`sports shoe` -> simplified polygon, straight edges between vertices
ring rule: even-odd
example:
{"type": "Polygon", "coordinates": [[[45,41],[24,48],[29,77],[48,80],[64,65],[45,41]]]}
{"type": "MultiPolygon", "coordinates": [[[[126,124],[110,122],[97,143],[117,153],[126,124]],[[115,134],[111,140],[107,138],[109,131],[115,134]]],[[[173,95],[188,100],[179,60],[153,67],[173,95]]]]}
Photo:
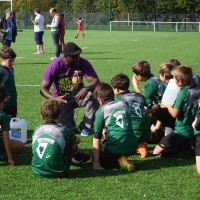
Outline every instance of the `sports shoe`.
{"type": "Polygon", "coordinates": [[[82,136],[89,136],[90,135],[90,131],[86,126],[81,123],[79,126],[79,130],[80,130],[82,136]]]}
{"type": "Polygon", "coordinates": [[[50,59],[53,60],[54,60],[58,57],[55,56],[50,59]]]}
{"type": "Polygon", "coordinates": [[[72,157],[72,164],[74,165],[78,165],[86,162],[90,160],[91,158],[91,154],[88,152],[79,152],[79,153],[72,157]]]}
{"type": "Polygon", "coordinates": [[[129,172],[134,171],[135,170],[135,166],[125,157],[127,156],[120,156],[122,157],[118,158],[118,161],[121,169],[126,170],[129,172]]]}
{"type": "Polygon", "coordinates": [[[147,143],[146,142],[142,142],[141,144],[140,142],[136,151],[136,153],[141,155],[141,158],[145,158],[148,154],[147,149],[147,143]]]}

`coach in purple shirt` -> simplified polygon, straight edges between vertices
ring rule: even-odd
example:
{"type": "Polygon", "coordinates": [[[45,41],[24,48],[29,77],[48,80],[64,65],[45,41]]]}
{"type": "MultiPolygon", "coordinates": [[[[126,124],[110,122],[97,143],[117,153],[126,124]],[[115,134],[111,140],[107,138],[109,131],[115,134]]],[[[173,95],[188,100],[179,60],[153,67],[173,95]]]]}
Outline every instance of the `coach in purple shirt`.
{"type": "Polygon", "coordinates": [[[83,119],[79,126],[80,131],[83,136],[88,136],[93,125],[95,113],[99,106],[98,102],[96,100],[93,96],[92,92],[98,83],[99,79],[91,64],[85,59],[79,56],[82,51],[83,50],[74,43],[70,42],[65,45],[64,50],[64,56],[56,59],[51,62],[47,67],[44,73],[41,83],[40,88],[40,92],[45,98],[50,99],[54,99],[60,102],[61,107],[62,111],[61,113],[60,122],[68,127],[75,128],[74,115],[74,109],[78,107],[86,107],[83,119]],[[84,76],[89,85],[85,86],[84,87],[83,78],[84,76]],[[50,91],[51,86],[53,86],[53,95],[50,91]]]}

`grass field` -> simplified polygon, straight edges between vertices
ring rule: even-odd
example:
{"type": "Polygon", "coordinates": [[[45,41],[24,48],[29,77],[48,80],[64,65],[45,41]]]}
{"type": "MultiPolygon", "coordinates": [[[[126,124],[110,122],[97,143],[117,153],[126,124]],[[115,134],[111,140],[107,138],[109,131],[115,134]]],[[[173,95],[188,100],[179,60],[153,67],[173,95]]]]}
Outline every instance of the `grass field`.
{"type": "MultiPolygon", "coordinates": [[[[31,166],[31,135],[36,126],[41,124],[39,113],[39,107],[44,98],[39,95],[39,85],[45,68],[50,63],[50,59],[54,54],[54,48],[51,40],[50,31],[45,31],[44,38],[44,55],[33,55],[36,50],[36,46],[33,39],[33,30],[25,30],[18,33],[17,43],[12,45],[18,56],[14,65],[15,71],[15,78],[18,94],[18,117],[26,120],[28,124],[28,140],[25,150],[21,153],[14,156],[17,165],[13,167],[7,167],[4,162],[0,162],[0,199],[45,199],[59,199],[100,199],[104,200],[113,199],[135,199],[139,200],[144,199],[152,200],[157,199],[168,200],[198,200],[200,194],[199,177],[196,173],[194,155],[187,153],[182,153],[172,158],[154,158],[150,157],[143,159],[136,155],[130,158],[136,167],[136,172],[129,173],[118,170],[108,170],[99,172],[93,171],[91,162],[79,167],[71,167],[70,174],[68,179],[48,179],[36,178],[32,175],[31,166]]],[[[200,75],[200,34],[196,33],[134,32],[85,31],[86,35],[86,39],[80,38],[76,39],[74,38],[76,31],[66,31],[65,42],[71,41],[76,42],[83,50],[82,56],[91,62],[102,81],[110,83],[111,78],[119,72],[126,73],[131,79],[132,73],[131,66],[137,60],[146,60],[150,62],[153,74],[158,75],[158,66],[162,63],[172,58],[176,58],[184,64],[191,66],[196,73],[200,75]]],[[[82,138],[81,148],[92,151],[92,136],[82,138]]],[[[75,118],[78,124],[84,111],[80,108],[80,111],[75,113],[75,118]]],[[[153,146],[149,145],[149,150],[153,151],[153,146]]],[[[132,85],[130,90],[133,90],[132,85]]]]}

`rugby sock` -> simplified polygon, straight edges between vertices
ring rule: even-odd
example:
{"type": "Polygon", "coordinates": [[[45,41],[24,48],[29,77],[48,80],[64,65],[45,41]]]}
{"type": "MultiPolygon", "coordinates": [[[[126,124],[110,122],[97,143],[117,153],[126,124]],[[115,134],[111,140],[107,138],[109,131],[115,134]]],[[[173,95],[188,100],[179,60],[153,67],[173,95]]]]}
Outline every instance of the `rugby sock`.
{"type": "Polygon", "coordinates": [[[131,162],[127,160],[126,156],[120,156],[122,157],[118,158],[118,161],[121,169],[124,169],[128,171],[129,172],[134,171],[135,170],[135,166],[131,163],[129,163],[131,162]]]}

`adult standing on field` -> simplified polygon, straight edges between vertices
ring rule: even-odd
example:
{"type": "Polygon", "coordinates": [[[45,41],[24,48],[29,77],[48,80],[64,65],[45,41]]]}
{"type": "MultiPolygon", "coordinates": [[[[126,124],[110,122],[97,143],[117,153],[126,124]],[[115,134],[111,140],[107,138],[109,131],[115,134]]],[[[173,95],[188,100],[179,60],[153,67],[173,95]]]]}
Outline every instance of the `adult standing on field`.
{"type": "Polygon", "coordinates": [[[56,59],[49,64],[46,69],[43,76],[40,87],[40,92],[45,98],[50,99],[54,99],[60,102],[62,111],[61,113],[60,122],[68,127],[75,128],[74,115],[74,109],[80,107],[85,107],[86,109],[83,119],[79,126],[80,131],[83,136],[88,136],[93,125],[95,113],[99,106],[98,102],[93,96],[93,91],[99,81],[98,77],[91,64],[85,59],[80,56],[82,49],[72,42],[70,42],[65,45],[64,50],[64,56],[56,59]],[[89,85],[85,86],[84,87],[83,78],[84,76],[89,85]],[[53,94],[49,91],[53,84],[53,94]]]}
{"type": "Polygon", "coordinates": [[[34,26],[34,37],[36,44],[37,48],[37,52],[33,54],[41,54],[45,53],[43,51],[43,40],[42,40],[44,32],[44,18],[41,14],[41,12],[39,8],[34,9],[35,19],[32,18],[31,20],[34,26]]]}
{"type": "Polygon", "coordinates": [[[56,49],[55,56],[50,59],[53,60],[59,57],[60,55],[59,39],[60,37],[60,16],[57,12],[56,8],[51,8],[50,11],[49,10],[51,16],[53,16],[53,18],[51,24],[47,24],[46,26],[47,28],[51,28],[51,32],[53,43],[56,49]]]}
{"type": "Polygon", "coordinates": [[[5,17],[1,18],[0,21],[0,41],[3,45],[3,47],[10,47],[12,42],[15,43],[17,34],[17,28],[16,23],[14,19],[12,17],[13,12],[8,8],[9,9],[6,9],[5,13],[5,17]]]}

